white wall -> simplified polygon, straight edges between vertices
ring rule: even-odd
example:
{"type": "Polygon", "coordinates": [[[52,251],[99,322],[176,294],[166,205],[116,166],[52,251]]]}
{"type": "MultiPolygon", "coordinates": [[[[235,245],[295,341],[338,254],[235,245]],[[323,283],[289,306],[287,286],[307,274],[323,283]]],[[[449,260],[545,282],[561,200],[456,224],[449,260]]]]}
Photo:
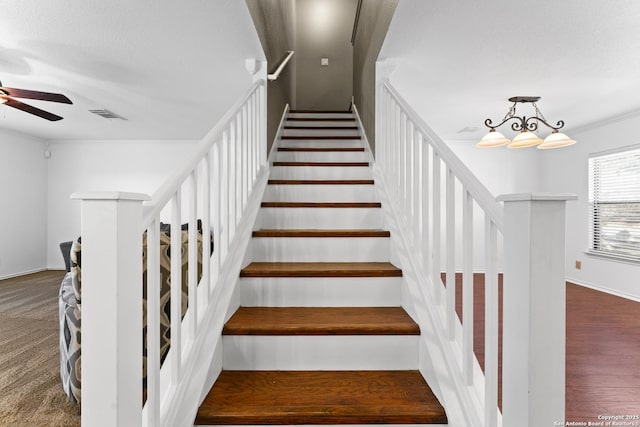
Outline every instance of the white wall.
{"type": "Polygon", "coordinates": [[[588,203],[588,155],[592,153],[639,143],[637,136],[637,130],[640,125],[640,115],[637,115],[575,131],[567,130],[567,134],[577,141],[575,145],[561,149],[546,152],[541,163],[541,179],[546,191],[575,193],[579,200],[567,203],[566,270],[568,280],[601,289],[616,294],[640,300],[640,264],[633,264],[609,260],[590,256],[585,253],[589,246],[588,233],[589,208],[588,203]],[[575,260],[582,260],[582,270],[575,269],[575,260]]]}
{"type": "Polygon", "coordinates": [[[46,232],[47,198],[46,186],[47,172],[47,163],[44,157],[45,143],[40,139],[0,129],[0,279],[41,270],[46,267],[46,232]]]}
{"type": "Polygon", "coordinates": [[[49,159],[48,176],[48,212],[46,264],[48,268],[57,269],[64,268],[64,263],[58,246],[60,242],[71,240],[80,235],[80,202],[69,198],[72,193],[80,191],[126,191],[152,194],[171,174],[176,166],[180,166],[187,156],[196,141],[70,141],[50,143],[51,158],[49,159]]]}

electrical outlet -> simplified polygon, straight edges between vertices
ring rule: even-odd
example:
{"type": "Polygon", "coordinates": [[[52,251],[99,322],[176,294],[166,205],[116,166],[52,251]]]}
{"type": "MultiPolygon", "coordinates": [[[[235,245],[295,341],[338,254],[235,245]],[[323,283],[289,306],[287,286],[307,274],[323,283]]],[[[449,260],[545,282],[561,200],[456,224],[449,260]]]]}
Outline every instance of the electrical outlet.
{"type": "Polygon", "coordinates": [[[321,58],[321,66],[328,66],[329,64],[329,59],[327,58],[321,58]]]}
{"type": "Polygon", "coordinates": [[[582,265],[582,261],[580,260],[576,260],[575,263],[575,268],[579,270],[581,269],[582,265]]]}

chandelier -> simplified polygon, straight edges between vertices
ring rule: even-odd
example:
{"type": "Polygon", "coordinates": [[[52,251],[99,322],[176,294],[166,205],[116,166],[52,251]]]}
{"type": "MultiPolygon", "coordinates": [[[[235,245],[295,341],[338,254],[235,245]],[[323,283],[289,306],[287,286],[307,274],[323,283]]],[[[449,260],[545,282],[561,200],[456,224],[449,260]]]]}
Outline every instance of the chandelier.
{"type": "Polygon", "coordinates": [[[554,126],[548,123],[538,108],[536,103],[541,97],[533,96],[516,96],[508,99],[513,104],[503,119],[499,124],[493,125],[492,119],[486,119],[485,124],[490,130],[488,134],[483,137],[477,145],[479,147],[495,147],[507,145],[508,148],[522,148],[535,146],[539,149],[550,149],[563,147],[575,144],[575,141],[559,131],[564,125],[564,121],[560,120],[554,126]],[[521,116],[516,116],[516,108],[519,103],[531,103],[535,110],[535,116],[531,117],[521,116]],[[511,141],[495,129],[512,120],[511,127],[512,131],[521,132],[511,141]],[[540,123],[553,130],[544,140],[540,138],[533,132],[537,131],[540,123]]]}

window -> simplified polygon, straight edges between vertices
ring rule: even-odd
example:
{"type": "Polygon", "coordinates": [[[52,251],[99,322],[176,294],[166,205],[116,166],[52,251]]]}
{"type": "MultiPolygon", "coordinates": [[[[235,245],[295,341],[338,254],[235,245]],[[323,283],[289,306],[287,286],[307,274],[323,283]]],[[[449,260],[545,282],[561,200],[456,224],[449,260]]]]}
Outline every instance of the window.
{"type": "Polygon", "coordinates": [[[589,158],[589,199],[591,211],[590,218],[590,251],[595,254],[606,255],[629,260],[640,261],[640,145],[593,154],[589,158]]]}

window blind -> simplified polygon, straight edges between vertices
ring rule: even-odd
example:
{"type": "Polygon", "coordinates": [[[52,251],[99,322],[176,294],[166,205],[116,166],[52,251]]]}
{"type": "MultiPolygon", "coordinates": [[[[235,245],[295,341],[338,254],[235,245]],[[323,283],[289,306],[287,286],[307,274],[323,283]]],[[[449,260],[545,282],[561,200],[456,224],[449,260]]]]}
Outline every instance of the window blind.
{"type": "Polygon", "coordinates": [[[590,251],[599,254],[640,261],[640,145],[612,151],[592,154],[589,159],[589,200],[591,212],[590,219],[590,251]]]}

